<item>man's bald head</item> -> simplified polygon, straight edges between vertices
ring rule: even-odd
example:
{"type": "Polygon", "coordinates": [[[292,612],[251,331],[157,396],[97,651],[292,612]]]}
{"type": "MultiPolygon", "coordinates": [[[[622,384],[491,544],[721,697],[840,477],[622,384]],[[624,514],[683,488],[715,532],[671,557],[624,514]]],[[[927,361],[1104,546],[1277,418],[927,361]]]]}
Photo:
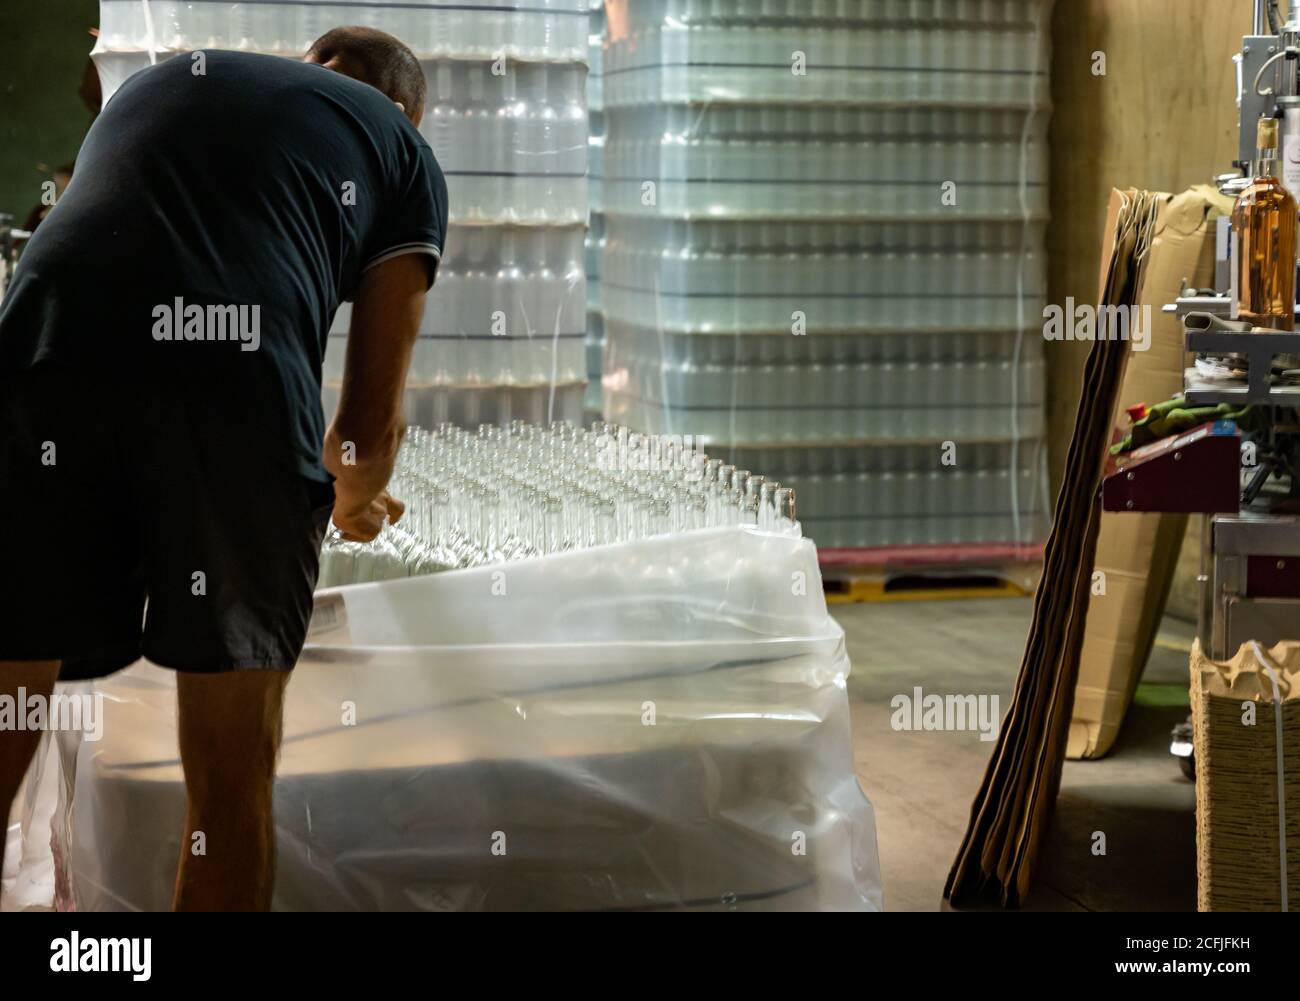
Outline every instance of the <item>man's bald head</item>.
{"type": "Polygon", "coordinates": [[[315,41],[304,58],[306,62],[319,64],[365,83],[379,90],[400,106],[408,118],[418,127],[423,115],[426,97],[425,79],[418,60],[408,47],[394,36],[372,28],[356,26],[334,28],[315,41]]]}

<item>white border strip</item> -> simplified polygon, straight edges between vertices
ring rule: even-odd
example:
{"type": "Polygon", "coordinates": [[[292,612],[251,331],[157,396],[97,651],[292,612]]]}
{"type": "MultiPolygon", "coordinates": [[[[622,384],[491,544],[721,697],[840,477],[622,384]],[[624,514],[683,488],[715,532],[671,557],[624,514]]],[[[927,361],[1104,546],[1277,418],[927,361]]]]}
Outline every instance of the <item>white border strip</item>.
{"type": "Polygon", "coordinates": [[[379,264],[399,256],[412,253],[426,253],[441,261],[441,249],[432,243],[409,243],[396,246],[385,251],[374,257],[361,268],[362,273],[379,264]]]}

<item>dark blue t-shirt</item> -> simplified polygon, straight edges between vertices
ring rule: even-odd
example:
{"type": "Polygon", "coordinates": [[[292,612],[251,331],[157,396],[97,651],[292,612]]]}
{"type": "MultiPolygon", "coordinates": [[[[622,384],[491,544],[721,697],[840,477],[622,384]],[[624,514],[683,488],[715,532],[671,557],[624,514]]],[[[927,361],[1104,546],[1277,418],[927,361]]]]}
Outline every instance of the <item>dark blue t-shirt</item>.
{"type": "Polygon", "coordinates": [[[0,376],[42,363],[95,367],[108,379],[126,366],[177,386],[222,389],[202,396],[258,413],[268,444],[284,450],[286,460],[306,476],[328,480],[319,459],[324,426],[320,400],[321,365],[329,328],[340,302],[351,298],[365,269],[403,252],[428,254],[431,283],[447,229],[446,181],[427,143],[394,104],[377,90],[326,68],[277,57],[214,50],[180,55],[133,75],[109,101],[81,146],[71,184],[30,240],[0,308],[0,376]]]}

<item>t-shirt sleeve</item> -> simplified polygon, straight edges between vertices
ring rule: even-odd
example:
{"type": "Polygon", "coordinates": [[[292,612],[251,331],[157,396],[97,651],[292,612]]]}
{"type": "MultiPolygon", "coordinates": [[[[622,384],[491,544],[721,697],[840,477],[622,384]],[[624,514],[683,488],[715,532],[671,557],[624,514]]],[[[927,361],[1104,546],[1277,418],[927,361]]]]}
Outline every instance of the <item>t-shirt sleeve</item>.
{"type": "Polygon", "coordinates": [[[441,257],[448,220],[447,191],[444,176],[427,144],[419,143],[414,149],[404,176],[398,180],[370,237],[361,268],[362,272],[385,261],[404,254],[417,253],[428,255],[430,262],[428,283],[432,286],[441,257]]]}

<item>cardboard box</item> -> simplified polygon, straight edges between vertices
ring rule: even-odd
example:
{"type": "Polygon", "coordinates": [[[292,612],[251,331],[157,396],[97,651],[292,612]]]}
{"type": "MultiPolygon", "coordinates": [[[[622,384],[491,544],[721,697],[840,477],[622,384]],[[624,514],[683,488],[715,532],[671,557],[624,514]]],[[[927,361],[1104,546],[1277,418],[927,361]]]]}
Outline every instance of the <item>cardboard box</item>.
{"type": "MultiPolygon", "coordinates": [[[[1105,575],[1094,579],[1066,754],[1070,759],[1102,757],[1113,746],[1153,643],[1172,580],[1186,524],[1186,515],[1102,513],[1093,571],[1105,575]]],[[[1232,201],[1208,186],[1197,186],[1178,195],[1161,195],[1156,234],[1137,302],[1151,311],[1150,347],[1145,351],[1131,351],[1114,418],[1116,428],[1126,423],[1125,408],[1139,402],[1153,404],[1181,392],[1186,359],[1181,322],[1162,308],[1177,298],[1184,279],[1192,287],[1207,287],[1214,282],[1214,219],[1231,211],[1232,201]]]]}

